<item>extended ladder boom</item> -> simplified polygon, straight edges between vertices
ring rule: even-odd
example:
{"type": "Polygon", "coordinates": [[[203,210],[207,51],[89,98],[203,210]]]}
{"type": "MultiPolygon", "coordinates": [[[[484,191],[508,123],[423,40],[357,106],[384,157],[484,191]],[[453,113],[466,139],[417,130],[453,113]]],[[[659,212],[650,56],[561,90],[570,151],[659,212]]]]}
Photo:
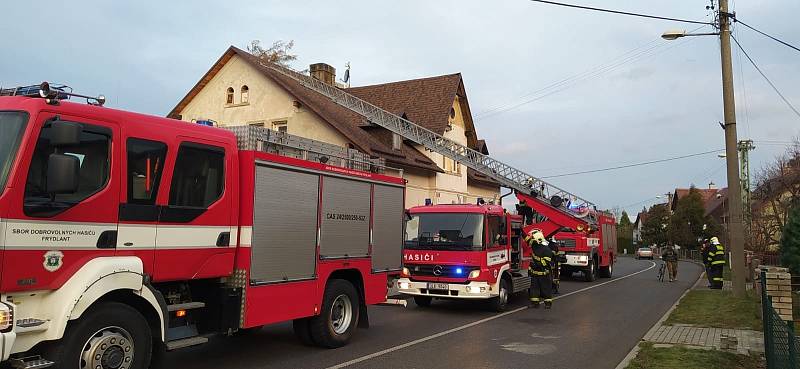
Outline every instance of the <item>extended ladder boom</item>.
{"type": "Polygon", "coordinates": [[[445,138],[438,134],[372,104],[341,89],[281,65],[270,63],[260,62],[262,66],[273,70],[298,82],[302,85],[327,97],[339,105],[365,117],[371,122],[442,155],[465,165],[495,180],[504,186],[539,199],[543,199],[542,203],[546,204],[572,217],[585,217],[587,222],[591,224],[596,223],[596,216],[593,211],[584,212],[584,210],[595,210],[595,205],[588,201],[511,166],[501,162],[470,148],[445,138]],[[561,204],[556,206],[550,205],[550,199],[556,198],[564,200],[552,202],[561,204]],[[570,210],[572,208],[581,208],[580,214],[570,210]]]}

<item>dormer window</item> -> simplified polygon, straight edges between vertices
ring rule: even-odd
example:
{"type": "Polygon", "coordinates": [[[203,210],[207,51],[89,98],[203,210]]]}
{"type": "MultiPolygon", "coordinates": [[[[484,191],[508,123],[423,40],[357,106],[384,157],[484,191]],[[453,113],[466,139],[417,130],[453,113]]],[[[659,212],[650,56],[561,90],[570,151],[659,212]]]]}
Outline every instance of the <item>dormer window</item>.
{"type": "Polygon", "coordinates": [[[392,146],[393,150],[401,150],[402,148],[403,141],[402,137],[398,134],[396,133],[392,133],[392,146]]]}
{"type": "Polygon", "coordinates": [[[247,104],[249,101],[249,88],[247,85],[243,85],[241,88],[241,103],[243,104],[247,104]]]}
{"type": "Polygon", "coordinates": [[[227,90],[226,97],[226,104],[233,104],[234,100],[234,89],[231,87],[230,86],[227,90]]]}

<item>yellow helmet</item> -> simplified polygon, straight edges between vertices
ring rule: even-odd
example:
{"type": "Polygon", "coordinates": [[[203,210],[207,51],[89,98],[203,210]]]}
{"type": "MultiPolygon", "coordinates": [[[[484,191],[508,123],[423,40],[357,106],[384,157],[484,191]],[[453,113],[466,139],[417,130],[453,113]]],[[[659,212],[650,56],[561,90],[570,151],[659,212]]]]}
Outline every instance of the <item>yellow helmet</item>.
{"type": "Polygon", "coordinates": [[[535,242],[539,244],[546,245],[548,244],[547,240],[546,240],[544,235],[541,230],[537,229],[532,229],[528,234],[525,239],[530,244],[531,242],[535,242]]]}
{"type": "Polygon", "coordinates": [[[720,243],[717,237],[713,237],[710,239],[710,243],[714,245],[719,245],[720,243]]]}

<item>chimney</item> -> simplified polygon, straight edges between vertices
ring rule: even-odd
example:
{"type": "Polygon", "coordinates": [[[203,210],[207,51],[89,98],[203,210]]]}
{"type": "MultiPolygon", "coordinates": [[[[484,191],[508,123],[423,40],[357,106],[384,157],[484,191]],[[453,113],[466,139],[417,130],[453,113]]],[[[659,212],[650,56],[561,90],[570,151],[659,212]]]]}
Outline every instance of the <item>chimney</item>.
{"type": "Polygon", "coordinates": [[[310,65],[310,74],[312,77],[330,85],[335,85],[336,75],[335,68],[327,64],[323,63],[316,63],[310,65]]]}
{"type": "Polygon", "coordinates": [[[708,184],[708,189],[716,189],[716,186],[714,182],[713,181],[708,184]]]}

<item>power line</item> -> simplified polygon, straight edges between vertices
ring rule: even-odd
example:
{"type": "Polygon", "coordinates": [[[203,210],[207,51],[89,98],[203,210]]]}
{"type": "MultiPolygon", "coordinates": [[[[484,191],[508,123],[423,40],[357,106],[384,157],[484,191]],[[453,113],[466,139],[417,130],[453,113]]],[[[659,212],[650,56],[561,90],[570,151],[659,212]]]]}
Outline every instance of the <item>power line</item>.
{"type": "MultiPolygon", "coordinates": [[[[487,110],[476,116],[475,119],[485,119],[492,116],[516,109],[522,106],[539,100],[565,90],[574,86],[580,82],[597,78],[609,72],[613,71],[626,64],[634,62],[658,55],[671,49],[692,41],[694,40],[690,38],[674,44],[659,50],[664,44],[660,44],[647,47],[626,57],[619,57],[609,62],[554,83],[535,91],[522,96],[521,98],[532,96],[530,99],[498,106],[487,110]]],[[[622,55],[631,54],[629,52],[622,55]]]]}
{"type": "Polygon", "coordinates": [[[706,22],[682,19],[658,16],[636,13],[607,9],[591,7],[557,2],[544,0],[531,0],[529,1],[561,6],[589,10],[609,13],[621,15],[633,16],[653,19],[666,20],[687,23],[709,25],[713,23],[706,22]]]}
{"type": "Polygon", "coordinates": [[[539,177],[542,179],[562,177],[584,174],[594,173],[615,170],[628,168],[647,165],[693,157],[715,153],[724,151],[724,149],[719,149],[710,151],[685,155],[650,161],[623,165],[599,169],[567,173],[539,177]]]}
{"type": "Polygon", "coordinates": [[[735,18],[735,22],[740,23],[745,26],[756,32],[773,40],[784,45],[793,49],[796,51],[800,52],[800,48],[797,47],[779,39],[759,30],[735,18]]]}
{"type": "Polygon", "coordinates": [[[731,36],[739,48],[754,67],[768,83],[773,89],[781,98],[792,111],[800,118],[800,113],[788,100],[778,89],[773,83],[758,66],[754,61],[749,55],[739,42],[732,34],[731,36]]]}

